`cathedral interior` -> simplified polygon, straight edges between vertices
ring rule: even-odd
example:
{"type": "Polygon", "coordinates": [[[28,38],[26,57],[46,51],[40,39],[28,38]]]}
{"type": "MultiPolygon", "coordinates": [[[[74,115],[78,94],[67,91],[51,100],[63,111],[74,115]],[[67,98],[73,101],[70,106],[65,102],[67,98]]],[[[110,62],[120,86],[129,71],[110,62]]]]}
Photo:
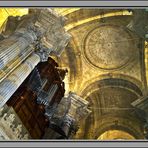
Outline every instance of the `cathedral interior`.
{"type": "Polygon", "coordinates": [[[148,78],[148,9],[130,9],[78,8],[0,8],[0,140],[29,140],[33,139],[48,140],[52,139],[93,140],[125,140],[148,139],[148,88],[147,84],[148,78]]]}

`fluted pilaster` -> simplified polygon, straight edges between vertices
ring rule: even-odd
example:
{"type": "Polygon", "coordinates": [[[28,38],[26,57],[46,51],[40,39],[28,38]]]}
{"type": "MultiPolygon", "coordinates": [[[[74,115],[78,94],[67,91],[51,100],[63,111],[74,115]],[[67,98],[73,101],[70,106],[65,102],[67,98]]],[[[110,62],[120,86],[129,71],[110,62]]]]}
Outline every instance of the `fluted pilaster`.
{"type": "Polygon", "coordinates": [[[31,53],[33,53],[34,50],[32,46],[31,48],[29,45],[29,47],[24,50],[26,51],[24,51],[11,61],[6,65],[5,64],[5,68],[1,70],[0,71],[0,82],[4,80],[9,74],[21,64],[31,53]]]}
{"type": "Polygon", "coordinates": [[[9,62],[15,58],[24,51],[25,47],[26,48],[38,38],[36,37],[34,32],[33,31],[29,31],[25,30],[26,31],[19,30],[19,34],[18,32],[1,42],[0,51],[0,69],[3,69],[8,63],[9,62]]]}
{"type": "Polygon", "coordinates": [[[13,94],[22,83],[27,77],[38,63],[40,62],[40,57],[36,54],[31,55],[29,58],[28,58],[17,68],[4,80],[0,84],[0,107],[2,107],[8,100],[13,94]]]}

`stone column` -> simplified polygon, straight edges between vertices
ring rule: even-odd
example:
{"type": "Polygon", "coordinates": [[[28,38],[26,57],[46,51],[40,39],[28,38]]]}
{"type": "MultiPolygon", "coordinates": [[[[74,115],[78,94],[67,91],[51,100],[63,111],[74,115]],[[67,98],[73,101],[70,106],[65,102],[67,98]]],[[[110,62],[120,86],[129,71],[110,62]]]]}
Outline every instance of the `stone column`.
{"type": "MultiPolygon", "coordinates": [[[[4,105],[17,89],[27,77],[38,63],[41,62],[47,61],[49,56],[51,52],[55,53],[55,55],[59,55],[63,49],[64,49],[68,42],[70,38],[70,36],[65,30],[63,26],[64,24],[64,17],[60,16],[55,13],[50,9],[36,9],[35,13],[26,15],[21,18],[20,19],[20,23],[16,28],[14,34],[13,34],[7,38],[1,41],[0,52],[0,107],[4,105]],[[13,63],[12,65],[9,63],[13,63]],[[10,65],[10,69],[9,67],[8,65],[10,65]]],[[[56,89],[55,87],[52,93],[51,98],[56,89]]]]}
{"type": "Polygon", "coordinates": [[[26,129],[24,125],[23,125],[21,121],[15,112],[12,107],[7,107],[9,106],[5,105],[1,108],[0,109],[0,140],[22,140],[29,139],[31,138],[29,133],[26,129]]]}
{"type": "Polygon", "coordinates": [[[15,69],[28,57],[29,57],[30,54],[33,53],[34,50],[33,47],[29,47],[27,48],[20,54],[14,59],[9,63],[6,65],[4,66],[6,67],[1,70],[0,71],[0,82],[1,82],[15,69]]]}
{"type": "Polygon", "coordinates": [[[87,108],[89,103],[89,102],[85,100],[76,94],[72,92],[70,92],[68,96],[69,100],[70,98],[71,103],[66,115],[63,119],[63,123],[62,128],[67,136],[67,137],[71,137],[77,132],[79,123],[81,123],[79,122],[83,120],[92,112],[87,108]]]}
{"type": "Polygon", "coordinates": [[[72,92],[70,92],[68,96],[64,97],[60,103],[57,108],[57,111],[53,116],[51,120],[51,124],[53,124],[59,127],[66,139],[74,135],[78,129],[78,126],[81,120],[83,120],[92,112],[87,108],[88,106],[88,102],[79,96],[72,92]]]}
{"type": "Polygon", "coordinates": [[[76,94],[72,92],[70,92],[68,97],[69,97],[71,101],[71,105],[69,111],[68,110],[68,115],[72,117],[73,117],[78,123],[80,119],[81,120],[87,117],[91,112],[87,107],[88,107],[89,102],[85,100],[76,94]]]}
{"type": "Polygon", "coordinates": [[[24,52],[25,48],[26,48],[31,44],[37,39],[37,37],[34,31],[25,29],[21,29],[19,30],[13,35],[2,41],[1,40],[0,53],[0,69],[3,69],[9,62],[15,58],[20,54],[23,52],[24,52]]]}
{"type": "Polygon", "coordinates": [[[29,58],[28,58],[17,68],[4,80],[0,83],[0,107],[2,107],[8,100],[13,94],[22,83],[27,77],[38,63],[40,62],[40,57],[36,54],[31,55],[29,58]]]}

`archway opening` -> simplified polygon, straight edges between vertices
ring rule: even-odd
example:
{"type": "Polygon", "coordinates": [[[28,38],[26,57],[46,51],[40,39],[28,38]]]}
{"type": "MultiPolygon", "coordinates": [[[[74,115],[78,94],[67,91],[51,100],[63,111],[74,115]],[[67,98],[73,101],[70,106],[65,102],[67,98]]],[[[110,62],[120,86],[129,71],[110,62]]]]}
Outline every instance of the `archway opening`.
{"type": "Polygon", "coordinates": [[[99,136],[98,139],[99,140],[133,140],[136,138],[134,136],[125,131],[119,130],[108,130],[106,131],[99,136]]]}

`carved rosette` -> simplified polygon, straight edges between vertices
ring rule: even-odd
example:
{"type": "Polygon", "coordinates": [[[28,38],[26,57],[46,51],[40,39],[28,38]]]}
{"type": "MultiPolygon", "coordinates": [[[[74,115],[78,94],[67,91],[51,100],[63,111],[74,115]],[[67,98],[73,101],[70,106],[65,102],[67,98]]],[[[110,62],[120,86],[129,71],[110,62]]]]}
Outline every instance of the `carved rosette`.
{"type": "Polygon", "coordinates": [[[105,70],[113,70],[121,68],[128,64],[133,58],[134,57],[133,54],[135,51],[135,40],[128,31],[124,28],[120,26],[108,24],[104,25],[102,25],[97,28],[96,28],[89,33],[88,34],[85,40],[84,47],[84,56],[85,58],[88,62],[90,64],[97,68],[105,70]]]}

